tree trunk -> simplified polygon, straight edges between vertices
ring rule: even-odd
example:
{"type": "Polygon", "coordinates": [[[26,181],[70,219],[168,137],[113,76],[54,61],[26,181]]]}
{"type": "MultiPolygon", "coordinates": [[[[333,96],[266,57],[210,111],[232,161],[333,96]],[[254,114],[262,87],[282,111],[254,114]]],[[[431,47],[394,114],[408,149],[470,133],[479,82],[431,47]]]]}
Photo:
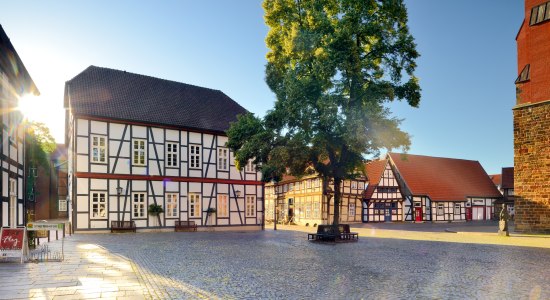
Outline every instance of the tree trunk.
{"type": "Polygon", "coordinates": [[[341,194],[340,185],[342,181],[342,178],[335,177],[334,180],[334,188],[333,186],[334,194],[334,211],[333,226],[337,228],[339,224],[340,208],[341,194]]]}

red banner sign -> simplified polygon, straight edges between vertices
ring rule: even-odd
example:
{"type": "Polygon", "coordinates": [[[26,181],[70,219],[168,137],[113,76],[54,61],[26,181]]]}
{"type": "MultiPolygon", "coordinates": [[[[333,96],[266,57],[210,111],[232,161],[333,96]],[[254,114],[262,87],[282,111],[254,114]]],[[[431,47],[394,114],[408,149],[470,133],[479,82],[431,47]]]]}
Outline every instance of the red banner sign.
{"type": "Polygon", "coordinates": [[[0,239],[0,250],[21,250],[23,246],[24,236],[24,228],[2,228],[0,239]]]}

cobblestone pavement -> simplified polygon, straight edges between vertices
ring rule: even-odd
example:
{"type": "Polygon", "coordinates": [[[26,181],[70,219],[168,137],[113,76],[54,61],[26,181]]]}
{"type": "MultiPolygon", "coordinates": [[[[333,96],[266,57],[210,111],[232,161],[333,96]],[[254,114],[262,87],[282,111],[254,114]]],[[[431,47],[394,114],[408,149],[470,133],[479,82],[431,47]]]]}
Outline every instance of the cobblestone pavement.
{"type": "MultiPolygon", "coordinates": [[[[308,242],[305,233],[299,227],[287,226],[285,230],[257,232],[214,232],[180,233],[162,232],[154,233],[81,235],[77,238],[100,245],[112,252],[126,256],[135,262],[139,273],[153,298],[170,299],[205,298],[272,299],[510,299],[524,298],[537,299],[550,299],[550,248],[523,247],[461,242],[466,236],[449,233],[438,233],[440,237],[432,240],[404,239],[395,230],[392,237],[384,234],[382,239],[366,232],[372,229],[355,228],[362,234],[358,243],[322,244],[308,242]]],[[[539,238],[534,243],[550,246],[550,238],[539,238]]],[[[423,232],[409,232],[409,234],[422,236],[431,234],[423,232]]]]}
{"type": "MultiPolygon", "coordinates": [[[[98,298],[117,299],[146,299],[152,297],[136,272],[136,265],[129,260],[114,254],[99,246],[86,241],[86,236],[73,236],[65,239],[64,244],[65,261],[61,262],[19,263],[19,259],[9,259],[9,261],[0,261],[0,299],[94,299],[98,298]]],[[[61,241],[53,241],[49,244],[52,251],[61,251],[61,241]]]]}

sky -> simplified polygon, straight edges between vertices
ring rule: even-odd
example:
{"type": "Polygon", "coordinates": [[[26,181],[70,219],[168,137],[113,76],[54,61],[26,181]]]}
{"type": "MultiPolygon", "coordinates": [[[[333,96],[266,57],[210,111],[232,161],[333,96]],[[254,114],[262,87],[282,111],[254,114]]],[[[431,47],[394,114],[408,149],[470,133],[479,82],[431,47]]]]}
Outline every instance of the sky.
{"type": "MultiPolygon", "coordinates": [[[[220,90],[260,117],[273,107],[275,97],[264,82],[267,49],[264,40],[268,30],[264,23],[261,2],[252,0],[150,1],[129,0],[117,1],[96,0],[92,1],[0,1],[0,22],[41,93],[40,97],[26,101],[33,108],[27,118],[46,123],[59,144],[64,142],[64,117],[63,98],[64,84],[90,65],[111,68],[220,90]]],[[[410,154],[478,160],[489,174],[500,173],[502,167],[513,166],[513,134],[512,109],[515,103],[514,81],[518,74],[515,37],[523,19],[523,0],[460,0],[405,0],[409,14],[409,26],[420,53],[416,74],[420,79],[422,96],[419,109],[410,107],[404,101],[388,104],[395,116],[403,120],[401,128],[412,136],[410,154]]]]}

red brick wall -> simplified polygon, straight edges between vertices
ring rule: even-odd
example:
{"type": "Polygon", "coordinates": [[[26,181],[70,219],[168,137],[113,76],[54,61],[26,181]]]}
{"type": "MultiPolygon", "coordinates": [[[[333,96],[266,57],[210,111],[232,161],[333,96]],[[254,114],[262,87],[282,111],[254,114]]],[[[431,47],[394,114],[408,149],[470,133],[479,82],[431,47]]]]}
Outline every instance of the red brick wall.
{"type": "Polygon", "coordinates": [[[515,167],[514,171],[515,201],[515,213],[516,231],[523,232],[545,232],[550,233],[550,101],[534,105],[514,109],[514,161],[515,167]]]}
{"type": "Polygon", "coordinates": [[[540,4],[548,2],[548,0],[525,0],[525,18],[517,37],[518,67],[517,74],[518,76],[526,65],[530,63],[530,81],[522,83],[517,85],[519,91],[517,104],[535,103],[550,100],[550,20],[531,26],[529,25],[532,8],[540,4]]]}

